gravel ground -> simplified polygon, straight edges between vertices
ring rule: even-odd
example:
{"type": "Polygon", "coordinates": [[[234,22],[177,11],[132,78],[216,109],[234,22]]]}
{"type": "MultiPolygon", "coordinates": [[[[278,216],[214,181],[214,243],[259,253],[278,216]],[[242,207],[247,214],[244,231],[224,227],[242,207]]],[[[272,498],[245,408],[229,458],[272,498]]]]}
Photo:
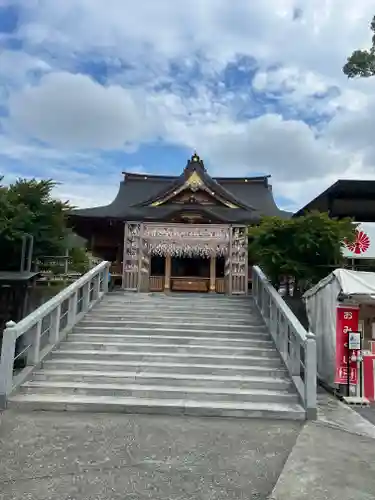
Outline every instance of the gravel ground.
{"type": "Polygon", "coordinates": [[[0,500],[69,500],[109,500],[113,499],[130,500],[150,499],[155,500],[209,500],[244,499],[267,500],[296,441],[302,426],[301,422],[254,420],[142,416],[42,412],[22,413],[10,410],[2,413],[0,428],[0,447],[2,459],[0,465],[0,500]]]}

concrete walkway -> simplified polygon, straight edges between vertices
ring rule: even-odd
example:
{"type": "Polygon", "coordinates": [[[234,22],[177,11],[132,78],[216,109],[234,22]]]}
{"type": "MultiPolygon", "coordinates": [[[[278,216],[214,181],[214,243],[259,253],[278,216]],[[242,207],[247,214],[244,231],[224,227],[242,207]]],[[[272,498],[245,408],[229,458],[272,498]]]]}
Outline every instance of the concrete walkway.
{"type": "Polygon", "coordinates": [[[8,410],[2,414],[0,429],[0,496],[1,500],[121,500],[203,500],[247,499],[266,500],[278,478],[302,427],[301,422],[207,418],[195,418],[109,414],[103,415],[47,412],[19,413],[8,410]]]}
{"type": "Polygon", "coordinates": [[[290,455],[270,498],[276,500],[373,500],[375,496],[375,427],[368,421],[351,408],[325,393],[320,393],[318,397],[319,403],[319,413],[317,421],[308,423],[304,426],[290,455]]]}
{"type": "Polygon", "coordinates": [[[0,427],[0,496],[1,500],[95,500],[160,500],[223,500],[227,499],[280,500],[373,500],[375,496],[375,427],[352,409],[323,392],[319,397],[319,419],[305,424],[297,422],[245,419],[197,418],[110,414],[92,414],[40,412],[22,413],[9,410],[1,414],[0,427]]]}
{"type": "Polygon", "coordinates": [[[308,423],[302,431],[271,496],[271,500],[373,500],[375,496],[375,463],[374,459],[375,443],[374,439],[349,433],[349,432],[327,427],[319,423],[308,423]]]}

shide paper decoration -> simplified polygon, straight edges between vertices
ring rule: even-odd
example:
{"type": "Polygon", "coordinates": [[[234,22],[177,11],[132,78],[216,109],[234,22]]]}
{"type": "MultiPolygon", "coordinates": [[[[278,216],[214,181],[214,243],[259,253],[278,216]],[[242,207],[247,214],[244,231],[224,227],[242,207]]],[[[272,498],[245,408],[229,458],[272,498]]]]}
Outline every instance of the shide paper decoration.
{"type": "Polygon", "coordinates": [[[152,255],[159,256],[164,256],[169,255],[173,257],[194,257],[209,258],[213,256],[224,256],[227,252],[227,245],[213,245],[213,246],[198,244],[189,244],[187,243],[182,245],[171,242],[159,242],[161,243],[150,244],[149,247],[152,255]]]}

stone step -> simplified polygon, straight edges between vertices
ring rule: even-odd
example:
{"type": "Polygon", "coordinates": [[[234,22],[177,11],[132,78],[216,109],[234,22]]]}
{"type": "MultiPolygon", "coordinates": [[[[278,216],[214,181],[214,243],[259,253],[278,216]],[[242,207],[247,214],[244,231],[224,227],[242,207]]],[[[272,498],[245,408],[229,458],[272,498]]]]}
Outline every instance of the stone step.
{"type": "Polygon", "coordinates": [[[103,310],[107,311],[116,310],[145,310],[150,313],[157,312],[161,309],[171,313],[180,311],[187,312],[198,311],[202,313],[210,311],[220,311],[233,314],[236,313],[250,313],[259,314],[257,307],[253,304],[234,305],[208,302],[198,303],[185,302],[173,303],[154,302],[142,303],[128,302],[125,301],[121,302],[115,302],[105,303],[101,302],[94,307],[93,310],[103,310]]]}
{"type": "Polygon", "coordinates": [[[252,313],[255,314],[259,314],[258,309],[252,304],[247,304],[236,306],[223,304],[205,303],[186,303],[168,304],[151,302],[146,304],[142,303],[141,304],[125,302],[111,303],[105,303],[101,302],[92,309],[95,310],[108,311],[131,310],[144,310],[151,314],[160,311],[161,308],[168,313],[185,312],[187,313],[198,312],[202,314],[212,311],[217,311],[226,313],[231,315],[252,313]]]}
{"type": "Polygon", "coordinates": [[[107,339],[102,342],[92,341],[78,341],[69,336],[68,341],[61,343],[59,349],[63,351],[69,350],[73,351],[98,350],[105,351],[138,352],[142,352],[146,351],[156,353],[171,353],[197,355],[215,354],[224,355],[229,357],[238,355],[249,356],[253,355],[264,357],[271,357],[279,359],[279,355],[272,345],[267,347],[257,346],[253,346],[249,348],[244,347],[221,345],[214,346],[211,344],[205,346],[199,343],[195,344],[188,343],[182,344],[156,344],[151,342],[147,343],[110,341],[107,339]]]}
{"type": "MultiPolygon", "coordinates": [[[[260,366],[232,364],[222,365],[206,363],[191,363],[164,361],[165,362],[154,361],[129,361],[96,358],[64,357],[60,355],[47,360],[43,362],[43,367],[47,369],[82,370],[102,370],[106,372],[115,371],[126,371],[130,369],[133,371],[140,372],[148,371],[156,373],[176,373],[194,375],[236,375],[253,376],[266,375],[272,377],[280,377],[287,376],[288,372],[282,364],[274,366],[260,366]]],[[[273,361],[274,365],[277,362],[273,361]]]]}
{"type": "Polygon", "coordinates": [[[121,320],[99,319],[92,320],[83,318],[80,322],[80,326],[103,326],[108,328],[117,327],[127,328],[134,326],[140,328],[148,328],[152,329],[156,327],[163,327],[167,326],[170,328],[178,329],[191,328],[195,327],[207,330],[220,331],[226,330],[239,331],[248,331],[250,326],[259,327],[263,326],[262,323],[254,321],[252,323],[244,321],[243,323],[233,324],[227,321],[227,323],[215,322],[199,321],[199,319],[193,319],[187,320],[182,318],[168,321],[166,320],[155,321],[151,318],[143,319],[145,320],[132,319],[121,320]]]}
{"type": "Polygon", "coordinates": [[[148,361],[158,363],[166,362],[171,363],[201,364],[208,363],[217,366],[221,365],[240,366],[248,367],[249,366],[260,367],[260,366],[273,368],[282,365],[279,356],[257,355],[244,355],[235,353],[230,356],[227,354],[207,353],[195,354],[187,352],[167,352],[163,351],[159,352],[147,351],[139,351],[135,352],[127,351],[105,350],[95,350],[61,349],[52,352],[52,359],[56,358],[67,357],[74,359],[109,360],[119,360],[123,362],[146,362],[148,361]]]}
{"type": "Polygon", "coordinates": [[[152,301],[154,302],[158,301],[169,302],[175,301],[192,302],[196,301],[201,302],[230,302],[234,304],[238,304],[244,302],[254,302],[254,298],[251,294],[247,295],[238,295],[228,296],[223,294],[199,293],[160,293],[156,292],[146,293],[126,293],[108,293],[102,300],[107,301],[126,300],[138,302],[152,301]]]}
{"type": "Polygon", "coordinates": [[[261,376],[231,375],[213,375],[211,374],[203,375],[175,373],[165,373],[126,371],[78,370],[80,369],[69,370],[49,369],[47,368],[36,371],[33,375],[33,380],[38,381],[43,381],[95,383],[115,383],[124,385],[136,383],[139,385],[149,385],[149,384],[161,386],[167,385],[197,387],[218,387],[240,389],[262,389],[274,391],[284,391],[295,392],[294,387],[290,379],[286,377],[276,377],[268,376],[268,372],[261,376]]]}
{"type": "Polygon", "coordinates": [[[22,394],[43,394],[97,396],[128,397],[142,398],[171,399],[187,400],[192,399],[198,400],[251,402],[271,402],[294,403],[298,404],[299,400],[296,394],[286,391],[258,390],[254,389],[215,387],[201,387],[165,385],[161,386],[149,384],[148,385],[109,383],[99,383],[73,382],[65,381],[61,382],[53,381],[34,381],[24,383],[21,390],[22,394]]]}
{"type": "Polygon", "coordinates": [[[41,368],[33,372],[30,380],[23,384],[17,394],[11,396],[9,406],[26,410],[68,410],[94,412],[110,412],[241,417],[304,419],[305,414],[290,376],[252,299],[248,297],[233,298],[208,295],[172,294],[142,294],[117,292],[109,294],[87,314],[62,343],[43,362],[41,368]]]}
{"type": "Polygon", "coordinates": [[[201,304],[205,302],[228,304],[232,304],[233,306],[250,303],[256,303],[251,295],[245,296],[240,295],[229,297],[224,295],[210,294],[206,293],[202,294],[188,293],[177,293],[179,294],[171,293],[126,293],[108,293],[101,301],[106,302],[129,301],[135,303],[143,303],[147,302],[154,303],[158,302],[169,303],[173,303],[184,302],[193,303],[197,302],[201,304]]]}
{"type": "Polygon", "coordinates": [[[133,398],[102,396],[63,395],[25,394],[17,394],[10,397],[9,407],[27,411],[70,411],[93,412],[115,412],[131,414],[138,414],[143,413],[154,414],[200,416],[234,417],[243,418],[266,418],[300,420],[305,420],[305,410],[298,404],[274,403],[256,403],[226,402],[186,400],[133,398]]]}
{"type": "Polygon", "coordinates": [[[264,326],[256,327],[250,327],[246,330],[240,330],[236,331],[230,330],[219,330],[183,327],[176,328],[172,328],[165,326],[161,326],[149,328],[133,326],[131,327],[117,326],[107,327],[109,326],[87,325],[80,323],[73,329],[74,333],[111,334],[121,334],[152,335],[159,334],[176,336],[195,335],[193,336],[201,335],[207,337],[217,338],[252,339],[264,339],[269,340],[271,337],[264,326]]]}
{"type": "Polygon", "coordinates": [[[213,348],[217,347],[223,349],[229,347],[250,348],[257,347],[274,349],[274,345],[267,335],[267,338],[260,337],[259,339],[252,335],[244,336],[240,338],[232,338],[222,337],[218,338],[214,336],[209,337],[205,336],[172,335],[154,334],[150,335],[147,331],[144,335],[137,335],[130,333],[118,333],[111,331],[108,334],[102,333],[97,334],[87,333],[72,333],[66,338],[70,342],[97,342],[101,343],[112,342],[120,342],[126,344],[136,343],[139,344],[148,344],[158,346],[162,345],[166,346],[173,345],[178,346],[191,345],[198,345],[204,347],[212,346],[213,348]]]}
{"type": "Polygon", "coordinates": [[[245,314],[230,316],[221,312],[213,313],[215,312],[205,313],[178,312],[171,314],[167,314],[159,311],[150,315],[143,311],[142,312],[129,310],[106,312],[97,310],[89,313],[85,318],[88,321],[119,321],[124,322],[137,320],[140,321],[146,319],[155,322],[173,323],[190,322],[192,321],[205,324],[215,322],[234,325],[235,324],[255,324],[262,325],[262,322],[260,318],[254,318],[251,314],[245,315],[245,314]]]}

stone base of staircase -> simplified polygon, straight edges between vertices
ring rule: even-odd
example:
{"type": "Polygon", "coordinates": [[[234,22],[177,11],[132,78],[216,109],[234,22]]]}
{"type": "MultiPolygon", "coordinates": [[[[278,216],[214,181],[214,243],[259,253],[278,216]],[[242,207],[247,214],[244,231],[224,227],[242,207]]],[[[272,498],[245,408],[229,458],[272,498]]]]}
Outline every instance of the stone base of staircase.
{"type": "Polygon", "coordinates": [[[14,396],[11,402],[11,407],[29,411],[64,411],[95,412],[100,413],[115,412],[133,414],[153,414],[222,417],[257,418],[304,420],[305,414],[302,408],[298,405],[271,403],[245,403],[221,401],[204,401],[164,399],[130,398],[119,397],[66,395],[29,394],[14,396]]]}
{"type": "Polygon", "coordinates": [[[254,305],[251,298],[233,298],[205,295],[154,295],[118,292],[109,294],[91,311],[33,375],[9,400],[8,407],[27,410],[136,413],[250,418],[305,419],[305,413],[286,370],[254,305]]]}

